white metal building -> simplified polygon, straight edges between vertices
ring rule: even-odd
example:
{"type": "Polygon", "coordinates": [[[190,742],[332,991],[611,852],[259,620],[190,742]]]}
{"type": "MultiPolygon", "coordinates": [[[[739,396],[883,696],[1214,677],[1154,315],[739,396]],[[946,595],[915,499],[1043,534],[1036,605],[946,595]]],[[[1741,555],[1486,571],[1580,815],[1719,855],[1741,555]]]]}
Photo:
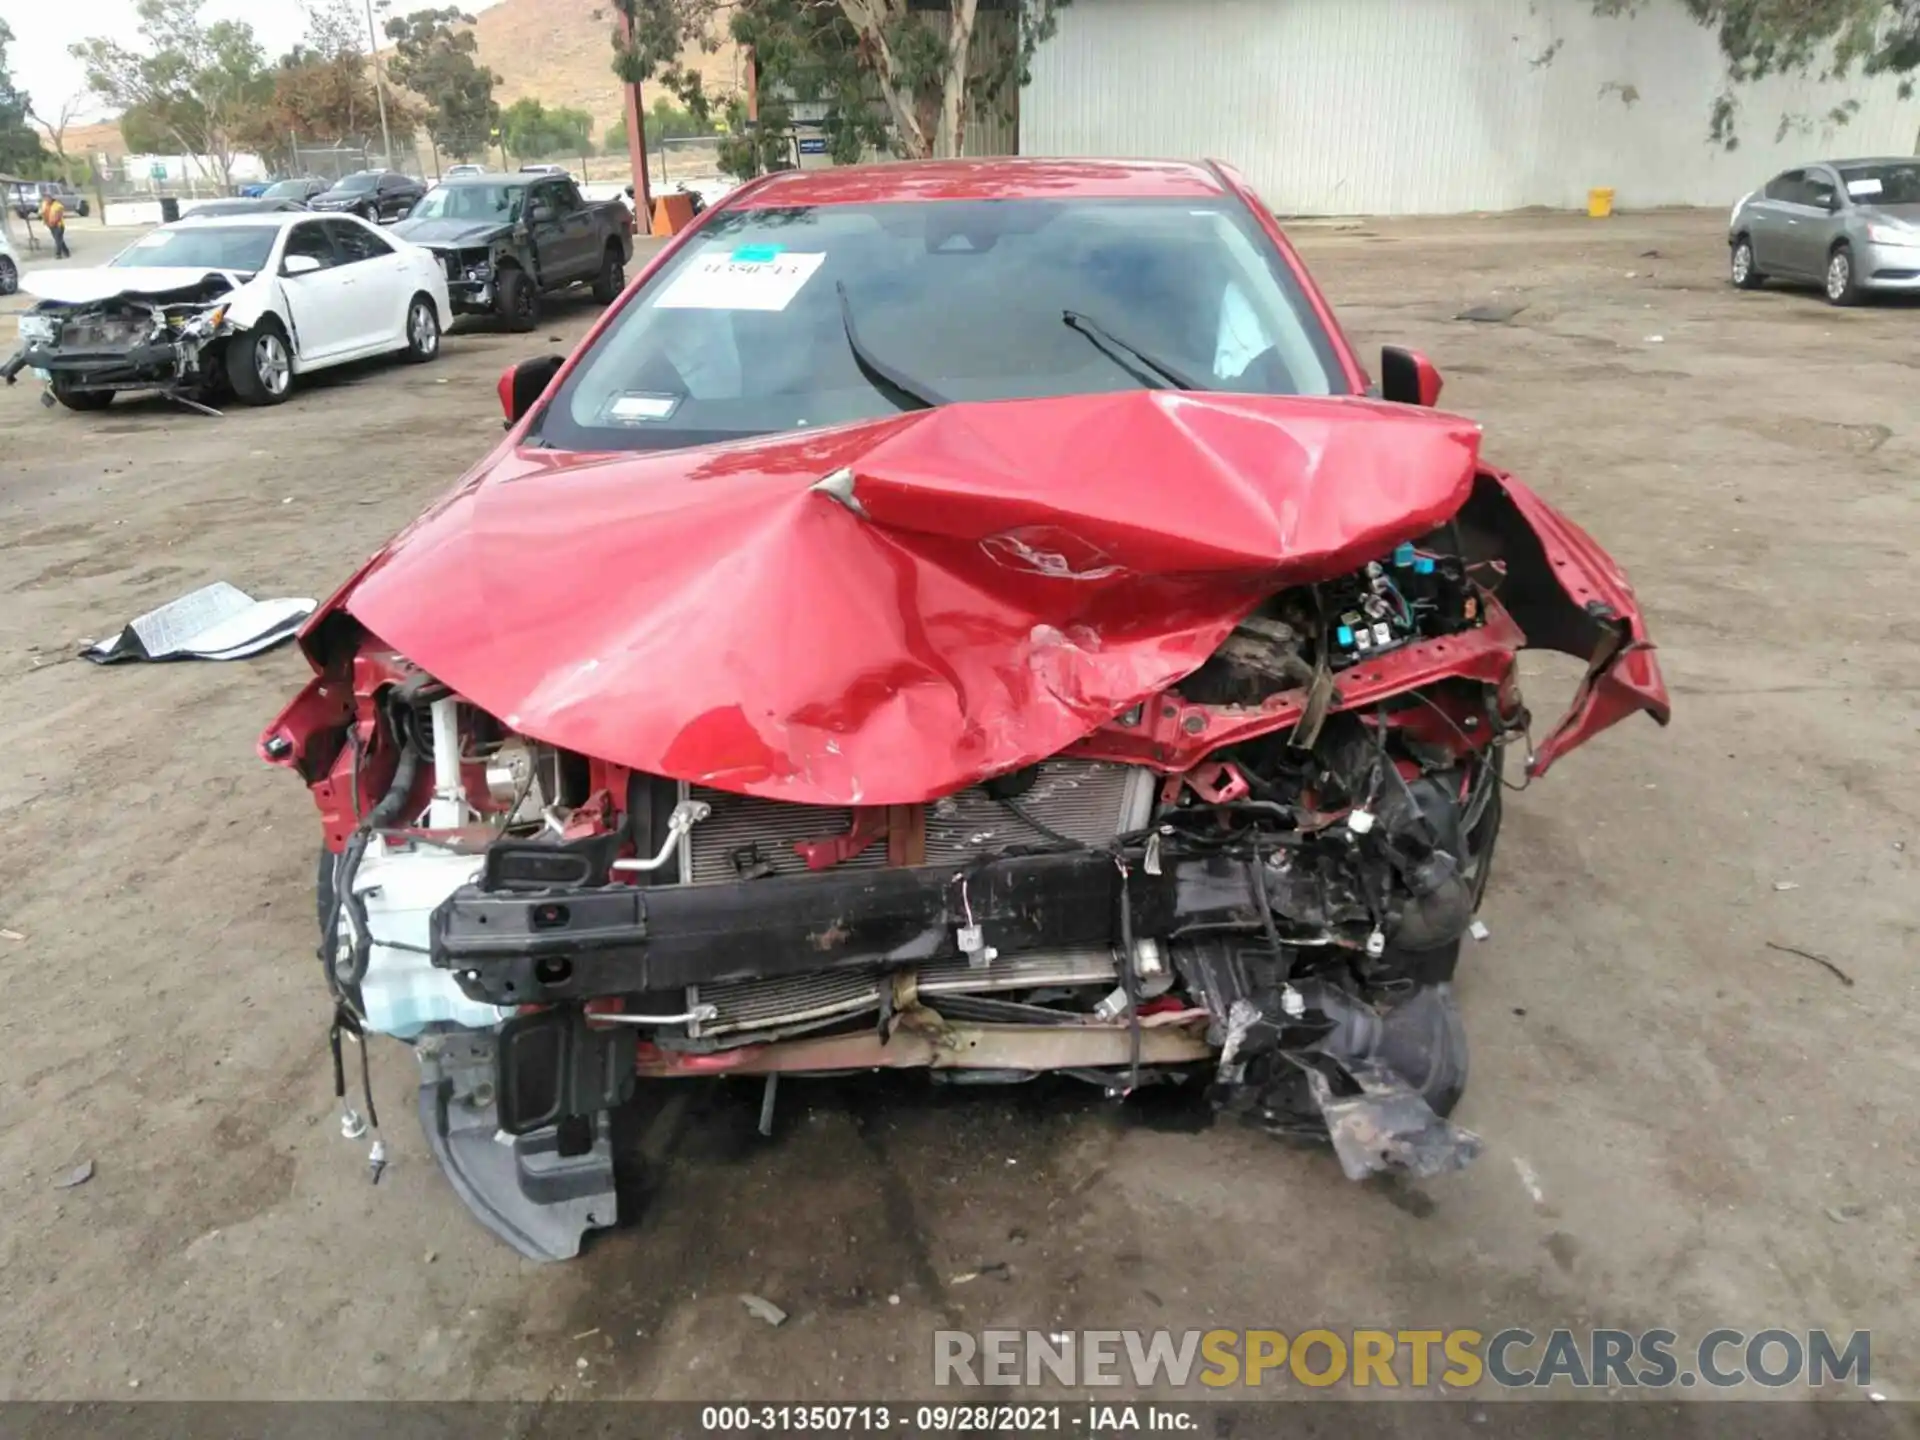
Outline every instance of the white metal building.
{"type": "Polygon", "coordinates": [[[1295,214],[1430,213],[1583,206],[1589,187],[1613,187],[1620,207],[1727,204],[1780,169],[1824,154],[1914,154],[1920,125],[1920,99],[1900,100],[1888,76],[1833,85],[1807,80],[1772,80],[1740,91],[1739,148],[1730,153],[1707,140],[1710,111],[1725,74],[1714,35],[1691,21],[1677,0],[1643,0],[1635,16],[1596,18],[1592,0],[1076,0],[1060,12],[1059,32],[1036,56],[1032,83],[1020,96],[1018,147],[1023,154],[1214,157],[1236,163],[1273,208],[1295,214]],[[1849,124],[1835,125],[1828,113],[1853,101],[1858,107],[1849,124]]]}

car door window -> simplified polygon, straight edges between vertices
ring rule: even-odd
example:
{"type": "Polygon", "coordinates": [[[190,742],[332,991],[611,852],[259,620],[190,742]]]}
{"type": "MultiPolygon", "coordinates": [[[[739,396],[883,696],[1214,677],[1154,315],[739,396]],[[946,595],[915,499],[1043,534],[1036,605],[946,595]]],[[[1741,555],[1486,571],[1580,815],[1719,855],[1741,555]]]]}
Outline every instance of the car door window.
{"type": "Polygon", "coordinates": [[[577,211],[584,208],[584,203],[571,179],[554,182],[551,188],[557,213],[565,214],[577,211]]]}
{"type": "Polygon", "coordinates": [[[326,231],[325,222],[309,222],[293,226],[287,240],[284,257],[304,256],[315,260],[324,268],[331,268],[338,262],[332,243],[326,231]]]}
{"type": "Polygon", "coordinates": [[[352,264],[374,259],[394,253],[393,246],[386,238],[363,225],[347,220],[325,222],[332,229],[334,241],[340,253],[340,264],[352,264]]]}
{"type": "Polygon", "coordinates": [[[547,206],[551,213],[551,218],[557,219],[565,213],[566,207],[559,192],[561,188],[552,182],[543,182],[533,188],[532,202],[547,206]]]}
{"type": "Polygon", "coordinates": [[[1802,185],[1803,203],[1820,210],[1837,210],[1837,186],[1832,176],[1820,171],[1808,171],[1802,185]]]}
{"type": "Polygon", "coordinates": [[[1793,170],[1783,173],[1769,182],[1765,189],[1765,197],[1770,200],[1792,203],[1801,203],[1801,188],[1805,172],[1801,170],[1793,170]]]}

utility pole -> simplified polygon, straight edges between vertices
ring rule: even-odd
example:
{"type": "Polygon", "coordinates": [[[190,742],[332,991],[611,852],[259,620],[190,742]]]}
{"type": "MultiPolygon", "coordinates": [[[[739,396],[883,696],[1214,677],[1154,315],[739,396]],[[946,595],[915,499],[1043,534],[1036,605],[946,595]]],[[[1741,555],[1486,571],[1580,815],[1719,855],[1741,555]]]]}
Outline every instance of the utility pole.
{"type": "Polygon", "coordinates": [[[393,167],[392,150],[386,101],[383,71],[380,60],[379,38],[375,28],[373,12],[373,0],[366,0],[366,12],[371,46],[371,58],[374,72],[383,143],[384,167],[390,171],[393,167]]]}

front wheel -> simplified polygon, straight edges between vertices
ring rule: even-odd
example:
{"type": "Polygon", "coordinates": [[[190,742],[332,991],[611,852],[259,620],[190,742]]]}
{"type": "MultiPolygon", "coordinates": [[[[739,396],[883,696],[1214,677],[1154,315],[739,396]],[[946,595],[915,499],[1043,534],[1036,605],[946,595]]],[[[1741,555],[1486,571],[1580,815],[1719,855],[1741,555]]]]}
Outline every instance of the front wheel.
{"type": "Polygon", "coordinates": [[[1750,290],[1759,288],[1767,278],[1758,268],[1750,239],[1743,235],[1738,238],[1732,247],[1730,255],[1730,280],[1737,288],[1750,290]]]}
{"type": "Polygon", "coordinates": [[[1843,243],[1830,253],[1826,272],[1825,291],[1828,302],[1836,306],[1849,306],[1857,303],[1860,296],[1850,248],[1843,243]]]}
{"type": "Polygon", "coordinates": [[[358,211],[359,216],[370,224],[378,224],[380,220],[380,214],[377,206],[370,204],[365,204],[358,211]]]}
{"type": "Polygon", "coordinates": [[[233,337],[228,344],[225,357],[228,379],[237,397],[248,405],[267,406],[282,403],[290,393],[292,381],[291,352],[285,335],[276,322],[269,320],[251,332],[233,337]]]}
{"type": "Polygon", "coordinates": [[[592,293],[595,300],[602,305],[611,304],[625,289],[624,261],[617,243],[608,246],[604,254],[602,267],[593,284],[592,293]]]}
{"type": "Polygon", "coordinates": [[[539,292],[531,276],[517,268],[508,268],[501,272],[498,279],[498,302],[499,310],[509,329],[517,333],[529,332],[538,325],[540,311],[539,292]]]}
{"type": "Polygon", "coordinates": [[[424,295],[416,295],[409,308],[406,325],[407,344],[404,357],[411,363],[425,363],[435,358],[440,350],[442,333],[437,310],[431,299],[424,295]]]}
{"type": "Polygon", "coordinates": [[[114,391],[75,388],[70,378],[63,375],[56,375],[50,385],[53,396],[59,403],[70,410],[78,412],[94,412],[106,409],[113,403],[114,391]]]}
{"type": "Polygon", "coordinates": [[[0,297],[16,293],[18,289],[18,271],[13,259],[0,255],[0,297]]]}

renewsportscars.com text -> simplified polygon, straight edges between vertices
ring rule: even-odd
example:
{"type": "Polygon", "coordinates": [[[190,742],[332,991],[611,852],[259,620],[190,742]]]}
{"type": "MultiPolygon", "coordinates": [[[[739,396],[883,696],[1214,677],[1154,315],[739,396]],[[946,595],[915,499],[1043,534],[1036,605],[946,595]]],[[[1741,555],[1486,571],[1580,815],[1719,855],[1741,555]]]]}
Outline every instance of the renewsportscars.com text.
{"type": "Polygon", "coordinates": [[[1433,1385],[1462,1391],[1486,1384],[1508,1389],[1629,1389],[1864,1386],[1871,1383],[1871,1333],[1718,1328],[1685,1342],[1674,1331],[1477,1329],[1316,1329],[1293,1333],[1267,1329],[1188,1331],[1092,1330],[1062,1333],[1010,1330],[933,1332],[933,1377],[936,1385],[1183,1387],[1194,1382],[1216,1389],[1283,1386],[1422,1389],[1433,1385]]]}

